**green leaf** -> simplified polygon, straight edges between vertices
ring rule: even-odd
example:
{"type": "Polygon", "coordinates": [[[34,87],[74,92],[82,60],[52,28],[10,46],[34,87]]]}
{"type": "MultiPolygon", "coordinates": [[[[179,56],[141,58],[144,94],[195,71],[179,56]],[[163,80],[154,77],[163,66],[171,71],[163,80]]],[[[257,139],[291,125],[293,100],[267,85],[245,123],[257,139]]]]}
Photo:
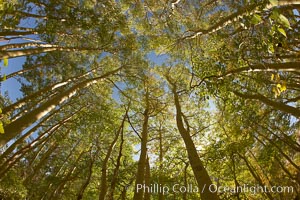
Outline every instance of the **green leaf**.
{"type": "Polygon", "coordinates": [[[275,10],[272,10],[272,14],[271,14],[270,18],[274,20],[278,20],[279,16],[279,13],[277,9],[273,9],[275,10]]]}
{"type": "Polygon", "coordinates": [[[0,122],[0,134],[4,134],[5,133],[4,130],[3,124],[4,123],[0,122]]]}
{"type": "Polygon", "coordinates": [[[274,48],[272,44],[268,45],[268,51],[271,55],[272,54],[275,52],[274,48]]]}
{"type": "Polygon", "coordinates": [[[0,114],[2,114],[2,109],[0,107],[0,114]]]}
{"type": "Polygon", "coordinates": [[[285,30],[282,28],[278,28],[277,30],[283,35],[286,37],[287,37],[285,30]]]}
{"type": "Polygon", "coordinates": [[[274,6],[278,6],[278,0],[269,0],[270,3],[274,6]]]}
{"type": "Polygon", "coordinates": [[[260,23],[262,20],[260,15],[256,14],[254,14],[251,20],[251,23],[255,25],[260,23]]]}
{"type": "Polygon", "coordinates": [[[290,24],[288,20],[284,15],[280,14],[279,17],[279,22],[283,25],[288,28],[290,28],[290,24]]]}
{"type": "Polygon", "coordinates": [[[7,65],[8,67],[8,58],[4,58],[3,60],[5,68],[7,65]]]}

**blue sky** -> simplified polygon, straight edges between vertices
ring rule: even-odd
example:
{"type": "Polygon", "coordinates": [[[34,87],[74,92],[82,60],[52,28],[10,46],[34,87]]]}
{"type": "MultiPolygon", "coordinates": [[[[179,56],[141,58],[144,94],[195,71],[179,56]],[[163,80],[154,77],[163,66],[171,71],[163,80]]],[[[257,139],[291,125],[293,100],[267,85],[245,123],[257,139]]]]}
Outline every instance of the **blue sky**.
{"type": "MultiPolygon", "coordinates": [[[[22,96],[22,94],[19,89],[20,89],[21,85],[20,84],[16,79],[17,78],[11,78],[7,80],[2,82],[0,90],[1,90],[1,95],[5,95],[3,94],[7,91],[11,100],[14,101],[22,96]]],[[[21,57],[17,58],[13,58],[8,60],[8,66],[4,67],[3,59],[0,64],[1,68],[1,72],[2,78],[5,74],[7,75],[14,72],[22,69],[22,66],[26,59],[25,57],[21,57]]],[[[2,44],[0,43],[0,45],[4,45],[2,44]]]]}
{"type": "MultiPolygon", "coordinates": [[[[22,96],[22,94],[19,89],[20,89],[21,85],[20,84],[16,79],[17,78],[11,78],[1,83],[1,85],[0,92],[2,96],[7,91],[11,100],[14,101],[22,96]]],[[[7,75],[22,69],[22,66],[26,59],[26,57],[9,58],[8,62],[8,66],[4,67],[4,64],[2,58],[0,57],[1,61],[0,64],[1,76],[3,77],[5,73],[7,75]]],[[[36,25],[36,20],[32,18],[26,18],[25,20],[21,20],[20,25],[21,27],[34,28],[36,25]]],[[[12,39],[14,40],[0,41],[0,46],[11,43],[21,43],[28,42],[27,40],[17,39],[12,39]]],[[[38,39],[35,35],[29,35],[26,37],[31,38],[38,39]]]]}
{"type": "MultiPolygon", "coordinates": [[[[13,102],[18,98],[22,97],[22,93],[20,91],[21,84],[17,81],[18,76],[14,77],[2,82],[0,90],[2,97],[7,91],[10,98],[13,102]]],[[[3,59],[0,63],[1,69],[1,74],[2,76],[21,70],[24,63],[26,59],[26,57],[18,57],[16,58],[12,58],[8,60],[8,66],[4,67],[3,59]]],[[[164,54],[165,55],[158,55],[154,53],[156,52],[150,52],[147,56],[147,58],[155,64],[158,65],[162,65],[169,58],[168,55],[164,54]]],[[[0,42],[0,46],[8,43],[6,42],[0,42]]],[[[15,41],[17,43],[22,41],[15,41]]]]}

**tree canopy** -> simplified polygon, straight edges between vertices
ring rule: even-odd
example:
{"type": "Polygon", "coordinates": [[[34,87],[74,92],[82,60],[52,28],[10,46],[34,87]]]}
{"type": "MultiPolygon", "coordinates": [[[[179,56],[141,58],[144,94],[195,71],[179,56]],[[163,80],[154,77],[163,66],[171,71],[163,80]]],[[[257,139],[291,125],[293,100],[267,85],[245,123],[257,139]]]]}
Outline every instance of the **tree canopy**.
{"type": "Polygon", "coordinates": [[[295,200],[300,198],[300,36],[300,2],[279,0],[199,0],[155,1],[151,0],[137,1],[84,0],[80,1],[34,0],[0,0],[0,55],[1,65],[0,82],[13,86],[7,89],[0,85],[0,198],[5,200],[16,199],[97,199],[101,200],[198,199],[206,200],[233,199],[266,199],[295,200]],[[11,83],[12,79],[19,82],[20,88],[11,83]],[[17,99],[11,99],[10,93],[18,95],[17,99]],[[10,69],[11,73],[2,73],[6,67],[10,69]],[[12,66],[13,61],[23,66],[12,66]]]}

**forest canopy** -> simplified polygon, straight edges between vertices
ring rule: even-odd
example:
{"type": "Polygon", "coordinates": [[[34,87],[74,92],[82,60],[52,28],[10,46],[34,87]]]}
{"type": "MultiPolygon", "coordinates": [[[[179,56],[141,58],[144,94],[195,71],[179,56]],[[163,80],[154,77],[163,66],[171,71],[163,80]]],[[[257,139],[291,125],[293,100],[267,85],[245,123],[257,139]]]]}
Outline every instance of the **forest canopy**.
{"type": "Polygon", "coordinates": [[[0,153],[0,200],[33,199],[147,200],[151,199],[252,200],[295,200],[300,199],[300,37],[300,1],[294,0],[168,0],[162,1],[146,0],[142,1],[80,0],[0,0],[0,153]]]}

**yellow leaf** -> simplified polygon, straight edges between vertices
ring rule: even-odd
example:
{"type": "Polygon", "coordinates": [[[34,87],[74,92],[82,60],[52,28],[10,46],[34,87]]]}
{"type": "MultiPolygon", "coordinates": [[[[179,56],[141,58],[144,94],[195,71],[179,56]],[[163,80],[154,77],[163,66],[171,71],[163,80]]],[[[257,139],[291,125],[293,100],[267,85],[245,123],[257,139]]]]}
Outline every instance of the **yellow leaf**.
{"type": "Polygon", "coordinates": [[[0,0],[0,11],[4,10],[4,4],[3,0],[0,0]]]}
{"type": "Polygon", "coordinates": [[[270,3],[274,6],[278,6],[278,0],[269,0],[270,3]]]}
{"type": "Polygon", "coordinates": [[[271,77],[271,81],[275,80],[274,79],[274,74],[272,74],[271,77]]]}
{"type": "Polygon", "coordinates": [[[4,129],[3,124],[4,123],[0,122],[0,134],[4,134],[4,129]]]}
{"type": "Polygon", "coordinates": [[[3,58],[4,66],[7,67],[8,65],[8,58],[3,58]]]}
{"type": "Polygon", "coordinates": [[[276,87],[280,89],[281,88],[281,84],[279,82],[276,86],[278,86],[276,87]]]}
{"type": "Polygon", "coordinates": [[[282,92],[286,90],[287,88],[286,87],[286,83],[287,82],[283,81],[280,89],[281,91],[282,92]]]}

